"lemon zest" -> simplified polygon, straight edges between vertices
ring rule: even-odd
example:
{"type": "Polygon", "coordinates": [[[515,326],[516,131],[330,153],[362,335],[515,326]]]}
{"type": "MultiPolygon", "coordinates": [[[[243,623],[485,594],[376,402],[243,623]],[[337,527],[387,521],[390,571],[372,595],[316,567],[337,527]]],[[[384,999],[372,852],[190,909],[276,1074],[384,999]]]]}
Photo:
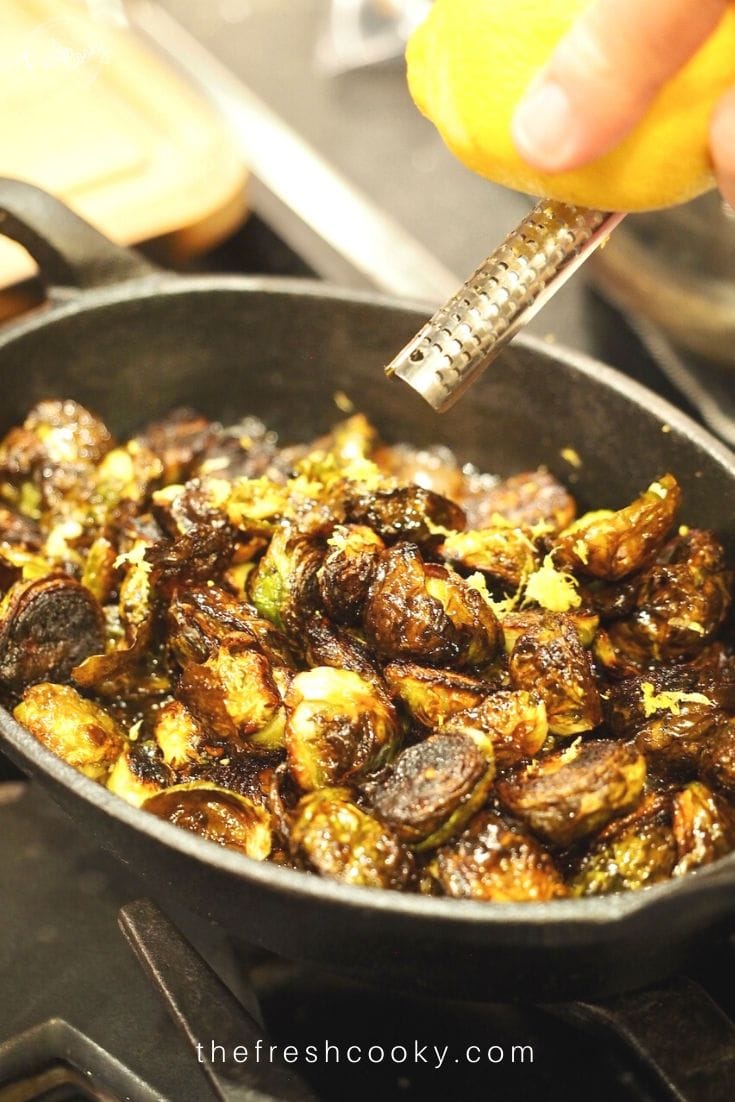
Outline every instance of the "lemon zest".
{"type": "Polygon", "coordinates": [[[696,703],[708,706],[713,706],[713,702],[704,694],[696,692],[666,691],[656,694],[654,685],[650,682],[644,682],[641,686],[641,691],[644,715],[648,718],[660,711],[668,711],[675,715],[681,715],[681,705],[685,703],[696,703]]]}
{"type": "Polygon", "coordinates": [[[551,554],[545,557],[541,567],[529,576],[526,583],[524,604],[532,601],[551,612],[566,612],[581,605],[581,597],[577,589],[577,580],[571,575],[555,568],[551,554]]]}

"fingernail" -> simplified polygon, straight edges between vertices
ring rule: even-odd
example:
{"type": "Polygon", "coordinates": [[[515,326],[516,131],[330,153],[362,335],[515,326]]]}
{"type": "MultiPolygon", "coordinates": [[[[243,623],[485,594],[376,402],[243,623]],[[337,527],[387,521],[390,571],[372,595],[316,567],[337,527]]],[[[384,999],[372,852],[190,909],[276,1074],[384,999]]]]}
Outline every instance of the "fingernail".
{"type": "Polygon", "coordinates": [[[561,171],[569,167],[578,147],[577,118],[570,99],[564,88],[558,82],[541,77],[529,90],[517,109],[513,122],[513,138],[520,155],[537,167],[548,172],[561,171]]]}

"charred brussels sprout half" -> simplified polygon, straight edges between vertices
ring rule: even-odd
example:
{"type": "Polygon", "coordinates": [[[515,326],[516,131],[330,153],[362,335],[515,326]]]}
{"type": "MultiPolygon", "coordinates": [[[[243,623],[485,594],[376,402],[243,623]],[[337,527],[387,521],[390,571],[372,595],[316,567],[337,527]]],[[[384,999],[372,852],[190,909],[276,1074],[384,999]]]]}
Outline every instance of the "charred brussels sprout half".
{"type": "Polygon", "coordinates": [[[454,671],[425,667],[406,661],[395,661],[385,667],[384,674],[391,692],[405,707],[415,721],[427,727],[441,726],[454,716],[479,703],[491,689],[481,679],[454,671]]]}
{"type": "Polygon", "coordinates": [[[317,572],[324,554],[322,549],[309,537],[303,537],[281,528],[273,536],[268,547],[248,581],[248,595],[259,614],[292,637],[297,637],[302,623],[312,614],[318,604],[317,572]]]}
{"type": "Polygon", "coordinates": [[[22,700],[16,707],[13,714],[41,743],[65,761],[94,780],[104,781],[125,745],[123,733],[113,718],[98,705],[86,699],[70,686],[45,683],[40,683],[27,689],[22,700]]]}
{"type": "Polygon", "coordinates": [[[491,661],[500,641],[500,628],[495,616],[481,595],[452,570],[432,563],[424,563],[418,548],[411,544],[400,544],[381,553],[365,606],[363,624],[367,638],[384,659],[403,658],[434,665],[456,667],[479,666],[491,661]]]}
{"type": "Polygon", "coordinates": [[[165,761],[156,742],[147,741],[138,743],[134,742],[126,746],[112,768],[107,781],[107,788],[134,806],[140,806],[147,800],[162,790],[175,784],[175,774],[165,761]]]}
{"type": "Polygon", "coordinates": [[[600,740],[577,742],[565,750],[554,752],[512,773],[498,783],[497,789],[502,805],[541,838],[555,846],[566,847],[598,830],[612,819],[630,810],[640,800],[646,776],[646,764],[643,755],[630,745],[600,740]]]}
{"type": "Polygon", "coordinates": [[[673,875],[681,875],[710,863],[735,849],[735,813],[730,805],[700,782],[694,782],[675,795],[673,801],[673,828],[679,858],[673,875]]]}
{"type": "Polygon", "coordinates": [[[272,830],[270,816],[264,807],[246,797],[205,782],[194,782],[165,789],[146,800],[142,805],[144,809],[160,818],[183,828],[221,846],[236,850],[255,860],[264,860],[269,856],[272,846],[272,830]]]}
{"type": "Polygon", "coordinates": [[[459,532],[448,535],[438,548],[439,554],[448,562],[471,571],[479,570],[493,582],[514,592],[540,565],[540,557],[531,535],[522,529],[505,527],[489,527],[484,529],[459,532]]]}
{"type": "Polygon", "coordinates": [[[394,831],[397,836],[418,851],[436,847],[458,832],[467,821],[486,801],[495,773],[494,763],[477,748],[473,740],[461,734],[435,734],[403,751],[386,774],[365,787],[366,795],[375,814],[394,831]]]}
{"type": "Polygon", "coordinates": [[[291,853],[300,865],[319,874],[348,884],[368,887],[404,889],[410,884],[414,873],[413,861],[409,852],[383,824],[355,804],[348,789],[329,787],[320,789],[304,797],[297,806],[290,834],[291,853]]]}
{"type": "Polygon", "coordinates": [[[578,514],[573,496],[544,468],[498,480],[438,447],[385,443],[359,412],[311,442],[285,443],[254,416],[226,426],[181,408],[116,442],[100,419],[74,401],[42,400],[0,442],[0,699],[44,746],[127,802],[239,852],[354,884],[485,901],[542,901],[637,889],[696,869],[735,849],[735,654],[730,613],[733,572],[715,533],[674,526],[682,495],[673,475],[665,475],[625,508],[578,514]]]}
{"type": "Polygon", "coordinates": [[[41,681],[66,680],[76,665],[104,649],[104,622],[101,608],[89,590],[71,578],[53,575],[35,581],[17,582],[5,595],[0,606],[0,682],[11,694],[19,693],[25,686],[41,681]]]}
{"type": "Polygon", "coordinates": [[[565,737],[592,730],[601,723],[602,715],[600,698],[589,657],[572,622],[562,614],[547,614],[519,634],[510,655],[510,676],[514,688],[537,693],[545,704],[549,729],[554,734],[565,737]]]}
{"type": "Polygon", "coordinates": [[[640,807],[631,814],[610,823],[592,841],[589,849],[580,860],[571,883],[572,894],[576,896],[598,895],[630,890],[637,890],[671,877],[677,861],[677,847],[672,826],[671,800],[665,796],[653,795],[642,801],[640,807]]]}
{"type": "Polygon", "coordinates": [[[567,892],[564,882],[550,855],[522,826],[487,810],[476,816],[459,838],[437,850],[427,867],[428,876],[441,893],[454,898],[493,902],[546,901],[566,896],[567,892]]]}
{"type": "Polygon", "coordinates": [[[675,478],[667,474],[648,488],[640,498],[617,512],[602,511],[586,514],[563,531],[554,543],[554,560],[557,565],[610,581],[618,580],[646,566],[663,543],[675,520],[681,501],[681,492],[675,478]]]}
{"type": "Polygon", "coordinates": [[[525,759],[534,757],[542,748],[547,738],[549,727],[545,704],[539,695],[523,690],[514,691],[500,690],[484,697],[480,702],[466,710],[455,714],[447,725],[451,730],[460,731],[471,737],[483,748],[489,740],[492,746],[495,760],[500,769],[516,764],[525,759]]]}
{"type": "Polygon", "coordinates": [[[634,609],[630,616],[610,624],[605,635],[601,636],[596,649],[600,661],[614,670],[633,673],[652,664],[692,659],[713,639],[728,613],[731,603],[732,573],[724,569],[724,553],[718,540],[710,532],[692,531],[688,535],[678,537],[664,548],[654,564],[640,576],[634,609]]]}
{"type": "Polygon", "coordinates": [[[69,511],[90,493],[96,468],[114,443],[105,425],[84,407],[72,400],[43,400],[32,408],[22,426],[11,429],[0,444],[0,480],[6,483],[6,492],[12,503],[16,503],[22,513],[34,517],[69,511]]]}
{"type": "Polygon", "coordinates": [[[180,698],[190,711],[214,737],[232,741],[240,750],[252,745],[271,747],[283,744],[285,718],[282,707],[282,700],[269,660],[251,645],[250,640],[235,635],[228,638],[202,663],[189,662],[184,665],[178,687],[180,698]]]}
{"type": "Polygon", "coordinates": [[[353,523],[370,528],[384,541],[389,544],[404,541],[421,544],[446,530],[454,532],[463,530],[466,522],[463,510],[455,503],[430,490],[415,485],[380,491],[348,499],[347,518],[353,523]]]}
{"type": "Polygon", "coordinates": [[[498,518],[514,527],[533,528],[541,525],[552,534],[568,527],[576,517],[576,504],[569,492],[543,467],[535,471],[523,472],[496,483],[489,488],[482,487],[479,493],[469,488],[469,501],[464,502],[472,515],[473,527],[482,527],[492,524],[498,518]]]}
{"type": "Polygon", "coordinates": [[[327,667],[317,667],[295,675],[286,695],[286,744],[290,769],[299,786],[306,791],[337,784],[378,768],[394,753],[398,742],[399,728],[394,708],[375,686],[352,671],[327,667]]]}
{"type": "Polygon", "coordinates": [[[328,542],[328,550],[318,574],[319,591],[326,613],[339,624],[358,624],[373,575],[378,554],[385,546],[382,539],[369,527],[357,525],[337,527],[328,542]]]}

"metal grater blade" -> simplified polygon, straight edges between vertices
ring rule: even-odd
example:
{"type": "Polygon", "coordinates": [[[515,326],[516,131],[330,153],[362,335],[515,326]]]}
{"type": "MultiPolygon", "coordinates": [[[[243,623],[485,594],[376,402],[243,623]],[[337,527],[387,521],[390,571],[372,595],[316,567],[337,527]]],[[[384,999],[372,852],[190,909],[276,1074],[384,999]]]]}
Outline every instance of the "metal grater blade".
{"type": "Polygon", "coordinates": [[[612,214],[544,199],[529,214],[449,301],[443,305],[386,369],[386,374],[398,376],[426,399],[437,411],[443,412],[455,402],[493,360],[504,345],[521,329],[622,220],[624,214],[612,214]]]}

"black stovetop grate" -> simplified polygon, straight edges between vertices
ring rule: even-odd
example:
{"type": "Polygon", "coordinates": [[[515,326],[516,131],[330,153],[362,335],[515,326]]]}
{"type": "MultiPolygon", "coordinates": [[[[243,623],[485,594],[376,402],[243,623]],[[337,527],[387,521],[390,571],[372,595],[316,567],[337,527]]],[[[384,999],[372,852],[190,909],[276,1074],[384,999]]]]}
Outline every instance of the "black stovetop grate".
{"type": "MultiPolygon", "coordinates": [[[[219,931],[186,914],[175,915],[186,936],[150,901],[134,901],[142,889],[130,873],[97,851],[35,786],[10,782],[0,785],[0,927],[0,1102],[100,1099],[106,1102],[236,1102],[318,1098],[326,1102],[391,1102],[488,1095],[509,1102],[540,1098],[573,1102],[647,1102],[731,1102],[735,1080],[735,1026],[698,981],[680,978],[653,990],[618,998],[605,1005],[538,1008],[450,1003],[374,990],[231,943],[219,931]],[[194,1046],[216,1039],[230,1054],[235,1046],[268,1041],[261,1019],[279,1046],[330,1040],[343,1051],[354,1040],[390,1046],[408,1033],[429,1043],[448,1042],[455,1053],[462,1044],[531,1045],[534,1064],[495,1066],[364,1066],[261,1063],[259,1067],[198,1060],[194,1046]],[[138,957],[125,944],[120,925],[138,957]]],[[[703,980],[734,1014],[735,953],[720,946],[703,980]]]]}

